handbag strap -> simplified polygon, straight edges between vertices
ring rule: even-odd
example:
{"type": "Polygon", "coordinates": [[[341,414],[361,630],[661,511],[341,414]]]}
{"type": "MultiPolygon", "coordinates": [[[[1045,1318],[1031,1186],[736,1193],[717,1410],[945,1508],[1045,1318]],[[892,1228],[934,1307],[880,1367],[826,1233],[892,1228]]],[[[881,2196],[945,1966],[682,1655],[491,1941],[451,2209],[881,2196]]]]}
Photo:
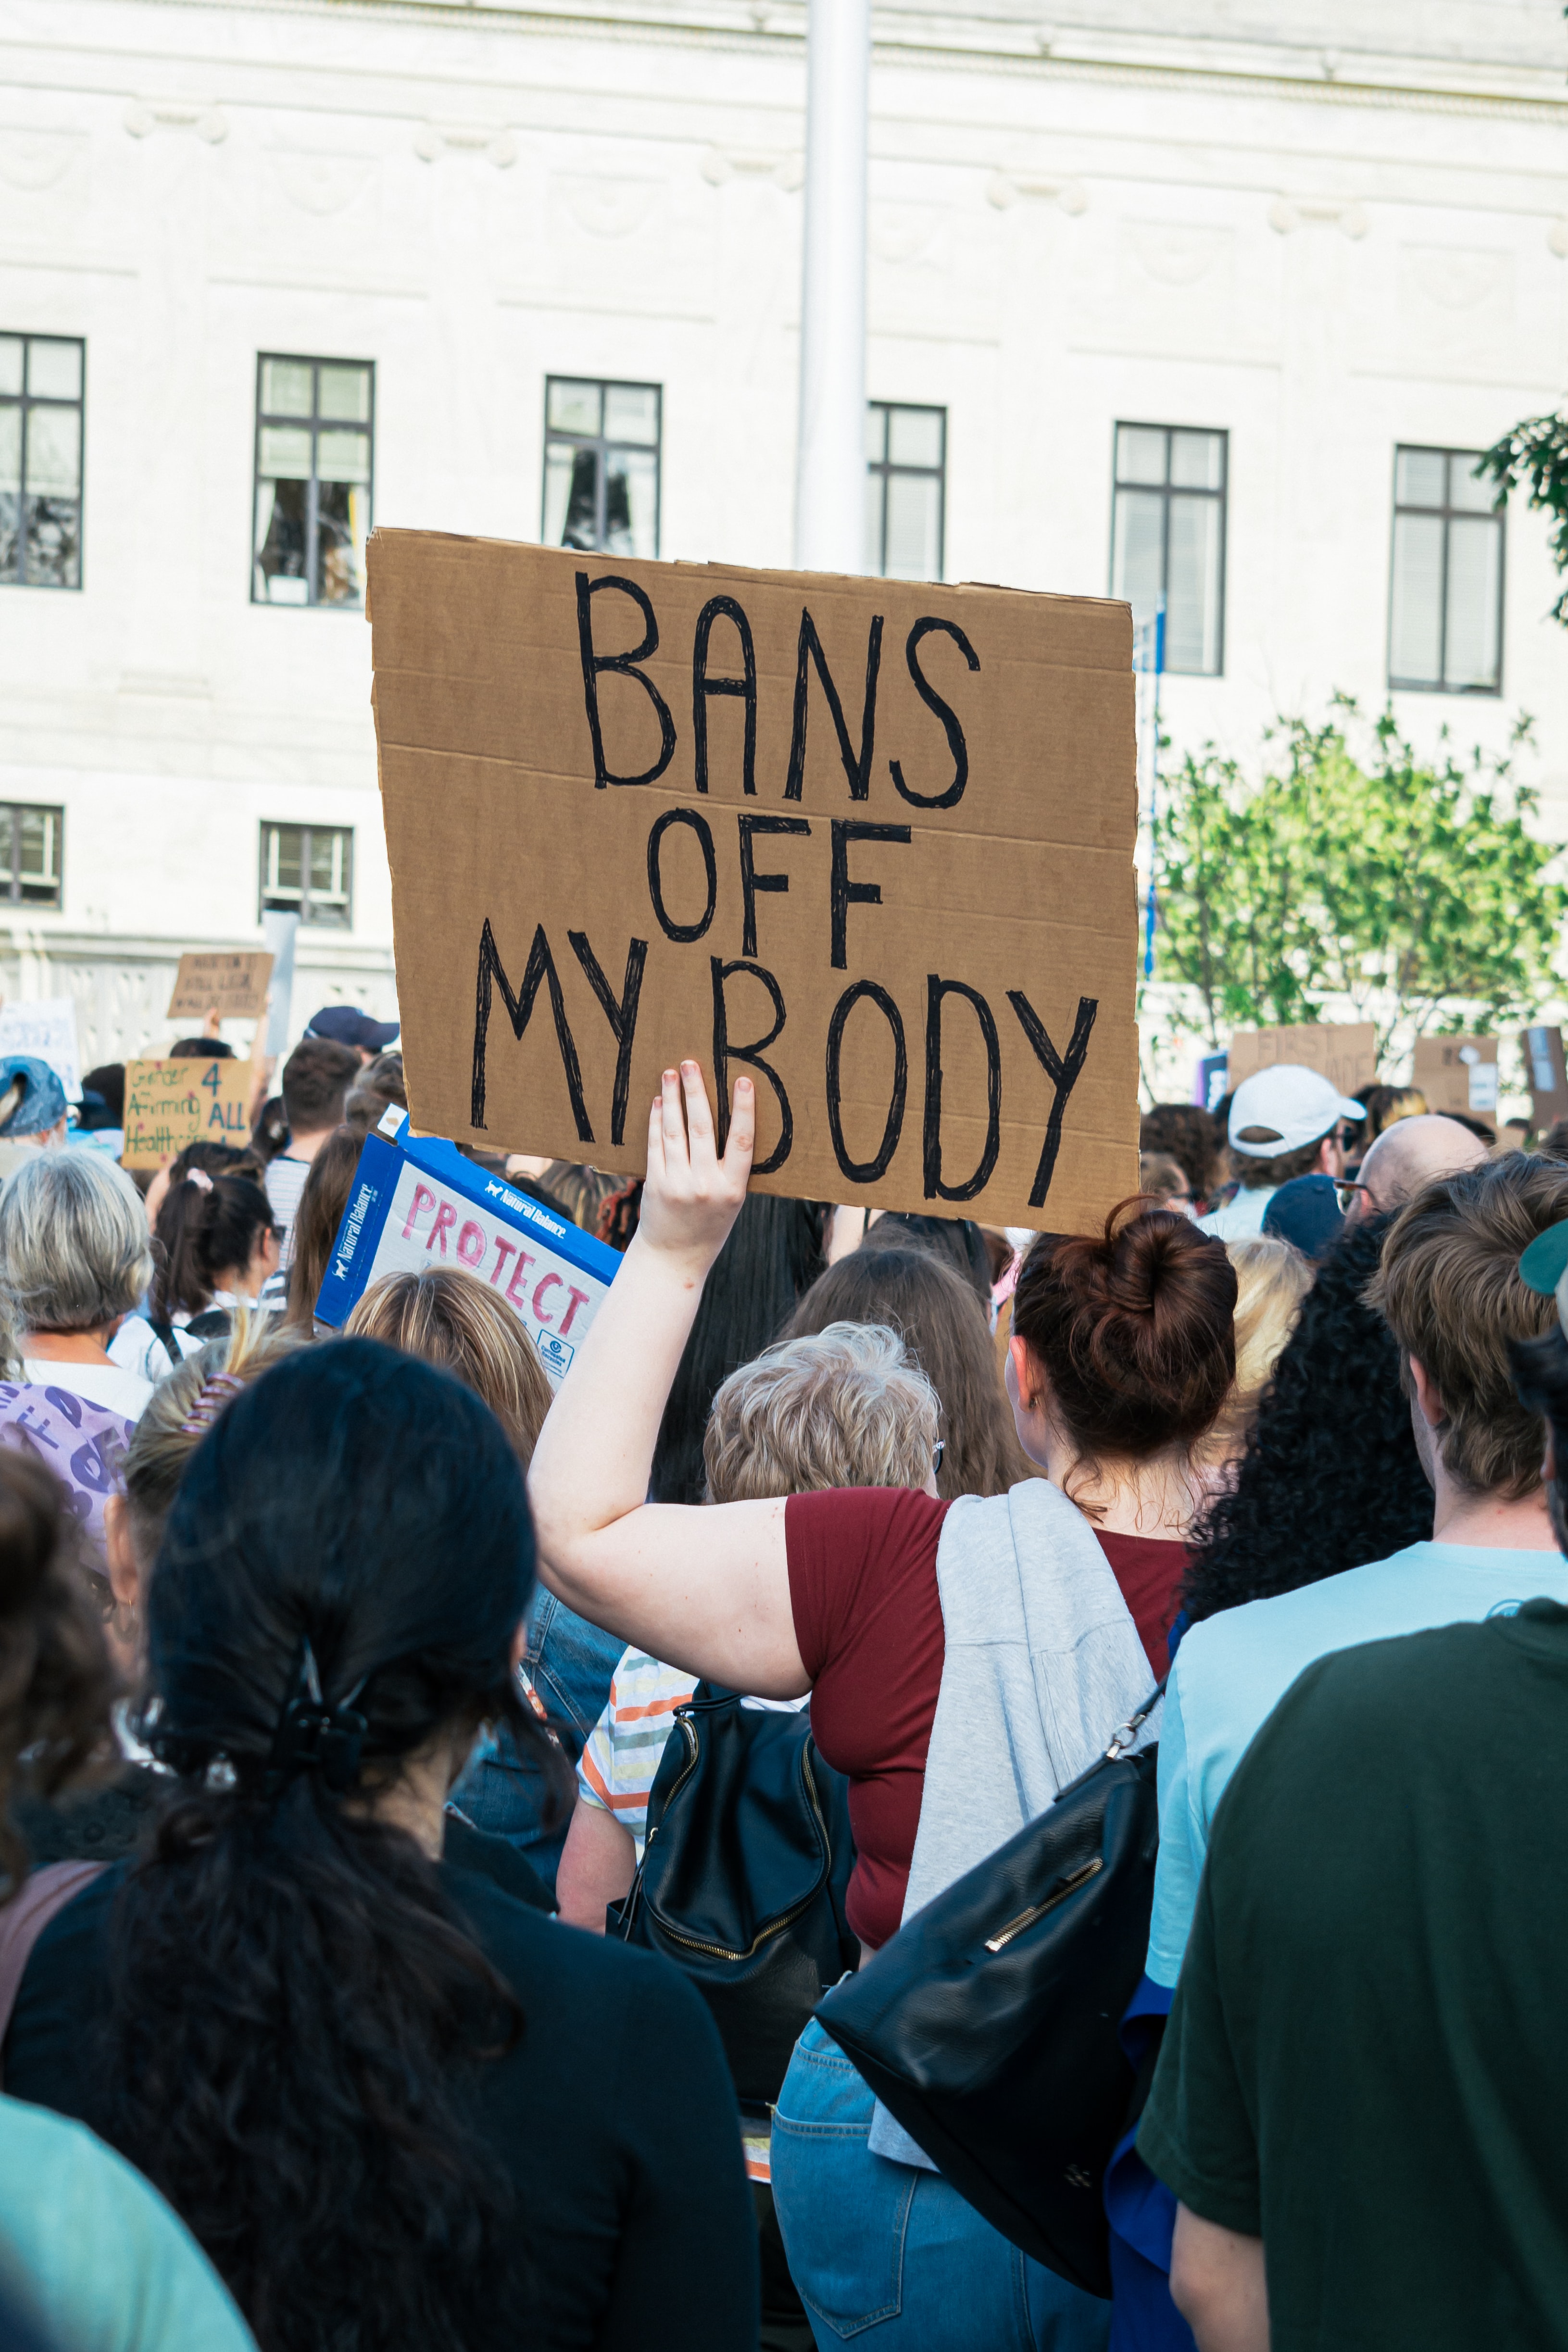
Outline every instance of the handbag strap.
{"type": "Polygon", "coordinates": [[[1164,1696],[1168,1675],[1161,1679],[1142,1706],[1116,1729],[1105,1752],[1105,1760],[1115,1760],[1131,1747],[1141,1727],[1164,1696]]]}
{"type": "Polygon", "coordinates": [[[30,1873],[20,1892],[0,1908],[0,2052],[5,2042],[27,1963],[39,1937],[56,1916],[107,1866],[100,1863],[68,1859],[30,1873]]]}

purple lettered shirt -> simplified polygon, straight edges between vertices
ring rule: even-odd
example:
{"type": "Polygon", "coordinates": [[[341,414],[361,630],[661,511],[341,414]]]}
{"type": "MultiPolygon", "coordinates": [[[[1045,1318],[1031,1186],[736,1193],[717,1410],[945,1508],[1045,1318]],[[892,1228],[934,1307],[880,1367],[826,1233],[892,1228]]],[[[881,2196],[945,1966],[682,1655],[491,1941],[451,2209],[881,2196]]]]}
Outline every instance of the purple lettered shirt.
{"type": "Polygon", "coordinates": [[[104,1559],[104,1504],[108,1494],[123,1490],[123,1462],[135,1425],[134,1421],[59,1386],[0,1381],[0,1443],[26,1449],[48,1465],[65,1489],[67,1503],[99,1561],[104,1559]]]}

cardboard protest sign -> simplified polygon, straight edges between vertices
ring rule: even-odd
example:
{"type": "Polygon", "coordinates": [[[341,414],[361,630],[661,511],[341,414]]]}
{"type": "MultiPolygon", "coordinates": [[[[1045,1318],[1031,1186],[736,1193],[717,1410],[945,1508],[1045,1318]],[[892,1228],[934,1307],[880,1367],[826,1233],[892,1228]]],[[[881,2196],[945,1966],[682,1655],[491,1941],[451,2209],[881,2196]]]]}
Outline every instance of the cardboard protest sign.
{"type": "Polygon", "coordinates": [[[25,1055],[45,1062],[58,1076],[68,1100],[79,1102],[82,1094],[75,1000],[68,997],[5,1003],[0,1009],[0,1056],[25,1055]]]}
{"type": "Polygon", "coordinates": [[[124,1166],[158,1168],[194,1140],[209,1140],[244,1147],[250,1139],[249,1108],[253,1086],[252,1064],[234,1059],[170,1058],[133,1060],[125,1065],[124,1149],[121,1158],[124,1166]]]}
{"type": "Polygon", "coordinates": [[[265,1008],[274,958],[268,951],[185,951],[181,957],[167,1018],[201,1020],[215,1007],[223,1018],[258,1018],[265,1008]]]}
{"type": "Polygon", "coordinates": [[[1376,1031],[1373,1023],[1341,1024],[1294,1024],[1237,1032],[1229,1041],[1228,1082],[1231,1090],[1259,1069],[1281,1063],[1300,1064],[1323,1075],[1342,1095],[1355,1100],[1362,1087],[1376,1083],[1376,1031]]]}
{"type": "Polygon", "coordinates": [[[658,1073],[684,1055],[700,1059],[723,1108],[737,1074],[754,1076],[760,1107],[755,1179],[763,1191],[1059,1229],[1091,1224],[1137,1185],[1133,690],[1126,605],[1004,591],[639,562],[426,533],[377,530],[369,552],[376,716],[409,1096],[415,1124],[489,1145],[640,1171],[658,1073]]]}
{"type": "Polygon", "coordinates": [[[1493,1037],[1447,1035],[1418,1037],[1415,1042],[1412,1085],[1425,1097],[1429,1111],[1436,1113],[1456,1112],[1478,1118],[1495,1127],[1499,1102],[1498,1038],[1493,1037]]]}
{"type": "Polygon", "coordinates": [[[1568,1073],[1562,1030],[1556,1025],[1532,1024],[1521,1034],[1520,1041],[1531,1096],[1531,1126],[1542,1135],[1557,1118],[1568,1116],[1568,1073]]]}
{"type": "Polygon", "coordinates": [[[614,1250],[462,1157],[447,1140],[412,1137],[406,1123],[395,1139],[374,1132],[366,1139],[315,1310],[320,1320],[340,1327],[366,1286],[384,1274],[443,1265],[466,1267],[495,1288],[526,1327],[552,1382],[563,1378],[621,1261],[614,1250]]]}

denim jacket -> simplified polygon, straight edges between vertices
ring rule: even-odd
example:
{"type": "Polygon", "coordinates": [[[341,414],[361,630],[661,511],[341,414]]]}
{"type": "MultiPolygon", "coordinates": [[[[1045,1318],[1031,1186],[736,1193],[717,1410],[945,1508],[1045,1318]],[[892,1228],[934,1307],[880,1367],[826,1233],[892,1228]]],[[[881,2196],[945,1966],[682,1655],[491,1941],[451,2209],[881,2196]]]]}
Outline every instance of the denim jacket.
{"type": "MultiPolygon", "coordinates": [[[[626,1646],[621,1640],[587,1622],[551,1593],[540,1590],[531,1616],[524,1665],[569,1761],[574,1767],[608,1698],[611,1678],[626,1646]]],[[[477,1745],[450,1800],[455,1808],[478,1828],[504,1837],[521,1852],[552,1887],[565,1837],[566,1818],[549,1832],[541,1826],[549,1788],[537,1759],[520,1753],[509,1732],[492,1732],[477,1745]]]]}

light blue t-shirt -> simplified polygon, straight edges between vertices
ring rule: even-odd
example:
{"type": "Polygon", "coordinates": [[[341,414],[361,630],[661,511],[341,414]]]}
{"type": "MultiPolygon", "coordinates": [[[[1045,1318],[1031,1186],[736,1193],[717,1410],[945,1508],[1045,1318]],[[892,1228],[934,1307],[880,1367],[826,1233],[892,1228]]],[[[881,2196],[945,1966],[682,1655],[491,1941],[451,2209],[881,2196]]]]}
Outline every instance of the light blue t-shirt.
{"type": "Polygon", "coordinates": [[[1270,1186],[1239,1190],[1229,1202],[1198,1220],[1198,1230],[1228,1242],[1261,1236],[1264,1215],[1279,1187],[1270,1186]]]}
{"type": "Polygon", "coordinates": [[[1160,1836],[1147,1972],[1162,1987],[1175,1986],[1189,1933],[1215,1811],[1236,1767],[1274,1706],[1309,1664],[1333,1651],[1403,1634],[1512,1612],[1523,1601],[1542,1595],[1568,1605],[1568,1563],[1556,1549],[1504,1549],[1427,1541],[1286,1594],[1248,1603],[1195,1623],[1182,1641],[1165,1695],[1159,1740],[1160,1836]]]}
{"type": "Polygon", "coordinates": [[[79,2352],[256,2352],[253,2339],[216,2273],[181,2221],[138,2172],[83,2126],[36,2105],[0,2095],[0,2276],[52,2341],[79,2352]]]}

